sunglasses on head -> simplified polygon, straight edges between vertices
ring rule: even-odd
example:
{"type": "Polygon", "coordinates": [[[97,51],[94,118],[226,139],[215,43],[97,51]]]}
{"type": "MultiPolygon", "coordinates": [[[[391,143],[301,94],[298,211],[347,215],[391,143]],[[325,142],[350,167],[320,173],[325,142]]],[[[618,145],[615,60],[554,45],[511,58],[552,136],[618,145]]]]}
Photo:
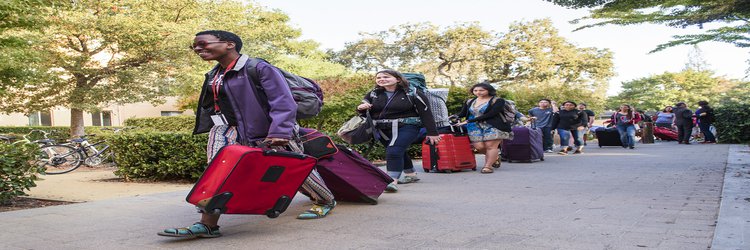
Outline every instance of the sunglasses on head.
{"type": "Polygon", "coordinates": [[[189,48],[193,50],[197,48],[204,48],[210,44],[219,43],[226,43],[229,41],[209,41],[211,42],[205,41],[198,41],[200,42],[196,42],[189,46],[189,48]]]}

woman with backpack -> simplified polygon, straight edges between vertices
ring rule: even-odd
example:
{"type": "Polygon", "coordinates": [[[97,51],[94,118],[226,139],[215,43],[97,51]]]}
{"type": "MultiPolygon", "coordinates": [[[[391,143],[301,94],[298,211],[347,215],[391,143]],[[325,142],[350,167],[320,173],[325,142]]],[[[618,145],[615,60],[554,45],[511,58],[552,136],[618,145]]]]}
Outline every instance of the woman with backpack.
{"type": "Polygon", "coordinates": [[[636,128],[635,129],[635,124],[638,124],[641,120],[639,113],[635,112],[631,106],[627,104],[622,104],[617,112],[612,115],[611,120],[612,124],[616,124],[615,125],[619,133],[623,148],[627,148],[634,149],[636,128]]]}
{"type": "MultiPolygon", "coordinates": [[[[479,83],[471,87],[470,92],[476,97],[464,102],[461,112],[457,116],[463,118],[464,116],[467,120],[458,124],[461,126],[466,124],[470,140],[477,151],[485,154],[485,164],[480,172],[486,174],[495,172],[493,168],[500,168],[499,153],[499,147],[504,139],[513,139],[513,134],[511,128],[511,123],[506,121],[504,110],[507,102],[502,98],[496,97],[496,89],[488,83],[479,83]]],[[[515,113],[510,115],[515,118],[515,113]]]]}
{"type": "Polygon", "coordinates": [[[552,124],[552,128],[557,130],[560,137],[561,151],[557,153],[566,156],[571,149],[568,145],[570,141],[571,135],[574,139],[574,144],[577,148],[573,154],[579,154],[583,153],[583,138],[584,130],[588,125],[588,117],[587,113],[581,110],[577,109],[577,103],[570,101],[563,102],[562,108],[553,117],[552,124]]]}
{"type": "Polygon", "coordinates": [[[387,192],[398,192],[397,184],[402,184],[416,182],[420,180],[417,176],[407,151],[409,147],[418,137],[420,128],[424,126],[427,131],[426,141],[434,144],[440,141],[434,118],[429,108],[426,95],[419,90],[410,90],[409,83],[402,74],[394,70],[383,70],[376,73],[375,81],[376,85],[374,89],[366,94],[363,101],[357,108],[358,112],[363,113],[369,110],[371,116],[376,123],[376,129],[373,133],[378,140],[386,147],[387,172],[395,181],[386,188],[387,192]],[[405,175],[400,179],[402,171],[405,175]]]}
{"type": "Polygon", "coordinates": [[[698,104],[701,107],[695,112],[700,130],[704,136],[704,140],[701,144],[707,144],[716,143],[716,139],[715,136],[711,130],[712,123],[714,122],[715,118],[714,110],[710,107],[708,101],[699,101],[698,104]]]}

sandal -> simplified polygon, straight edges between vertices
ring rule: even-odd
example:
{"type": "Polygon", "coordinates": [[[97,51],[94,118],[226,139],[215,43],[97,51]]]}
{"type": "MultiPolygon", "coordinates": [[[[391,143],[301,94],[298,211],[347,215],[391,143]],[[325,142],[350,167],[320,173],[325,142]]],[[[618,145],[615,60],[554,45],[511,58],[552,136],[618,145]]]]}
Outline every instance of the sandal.
{"type": "Polygon", "coordinates": [[[495,163],[492,164],[492,167],[495,168],[496,168],[496,169],[501,167],[501,158],[498,158],[495,163]]]}
{"type": "Polygon", "coordinates": [[[162,236],[173,237],[177,237],[189,239],[198,238],[212,238],[219,237],[222,235],[219,230],[219,226],[210,227],[200,222],[197,222],[189,227],[179,228],[170,228],[156,234],[162,236]]]}
{"type": "Polygon", "coordinates": [[[398,187],[393,183],[389,183],[386,187],[384,191],[389,193],[393,193],[398,192],[398,187]]]}
{"type": "Polygon", "coordinates": [[[315,205],[310,209],[298,215],[297,219],[317,219],[322,218],[329,214],[336,205],[336,201],[333,201],[333,203],[329,205],[315,205]]]}
{"type": "Polygon", "coordinates": [[[480,172],[484,174],[487,174],[495,172],[493,171],[495,170],[491,167],[483,167],[480,172]]]}

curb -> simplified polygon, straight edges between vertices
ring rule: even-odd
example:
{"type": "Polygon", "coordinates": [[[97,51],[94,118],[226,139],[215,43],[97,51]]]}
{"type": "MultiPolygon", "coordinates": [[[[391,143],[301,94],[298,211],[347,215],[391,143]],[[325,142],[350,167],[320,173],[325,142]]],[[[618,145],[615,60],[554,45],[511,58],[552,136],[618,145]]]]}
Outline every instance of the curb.
{"type": "Polygon", "coordinates": [[[723,188],[721,195],[721,202],[714,237],[712,242],[711,249],[750,249],[750,148],[746,145],[731,145],[728,154],[727,164],[725,172],[723,188]]]}

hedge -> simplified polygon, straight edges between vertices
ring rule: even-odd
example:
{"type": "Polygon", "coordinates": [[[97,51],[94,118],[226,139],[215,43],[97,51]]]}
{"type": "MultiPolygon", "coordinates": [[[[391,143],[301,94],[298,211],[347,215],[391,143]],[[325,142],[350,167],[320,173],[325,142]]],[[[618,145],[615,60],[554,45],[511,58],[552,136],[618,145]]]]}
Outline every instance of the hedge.
{"type": "Polygon", "coordinates": [[[26,195],[25,191],[36,186],[35,182],[38,178],[36,174],[39,172],[39,168],[33,164],[38,148],[36,144],[27,144],[23,143],[13,144],[0,143],[0,155],[4,156],[0,158],[0,204],[8,204],[14,197],[26,195]]]}
{"type": "Polygon", "coordinates": [[[714,124],[717,130],[719,143],[750,143],[750,111],[750,104],[728,103],[717,107],[715,109],[716,120],[714,124]]]}
{"type": "Polygon", "coordinates": [[[180,115],[182,116],[149,117],[145,118],[130,118],[124,121],[125,126],[132,127],[136,127],[140,129],[152,129],[160,131],[192,131],[195,123],[195,116],[180,115]]]}
{"type": "Polygon", "coordinates": [[[137,132],[120,133],[112,136],[108,139],[113,151],[118,168],[115,174],[126,179],[179,180],[197,180],[205,168],[207,160],[206,154],[207,134],[194,136],[190,133],[184,132],[137,132]]]}

